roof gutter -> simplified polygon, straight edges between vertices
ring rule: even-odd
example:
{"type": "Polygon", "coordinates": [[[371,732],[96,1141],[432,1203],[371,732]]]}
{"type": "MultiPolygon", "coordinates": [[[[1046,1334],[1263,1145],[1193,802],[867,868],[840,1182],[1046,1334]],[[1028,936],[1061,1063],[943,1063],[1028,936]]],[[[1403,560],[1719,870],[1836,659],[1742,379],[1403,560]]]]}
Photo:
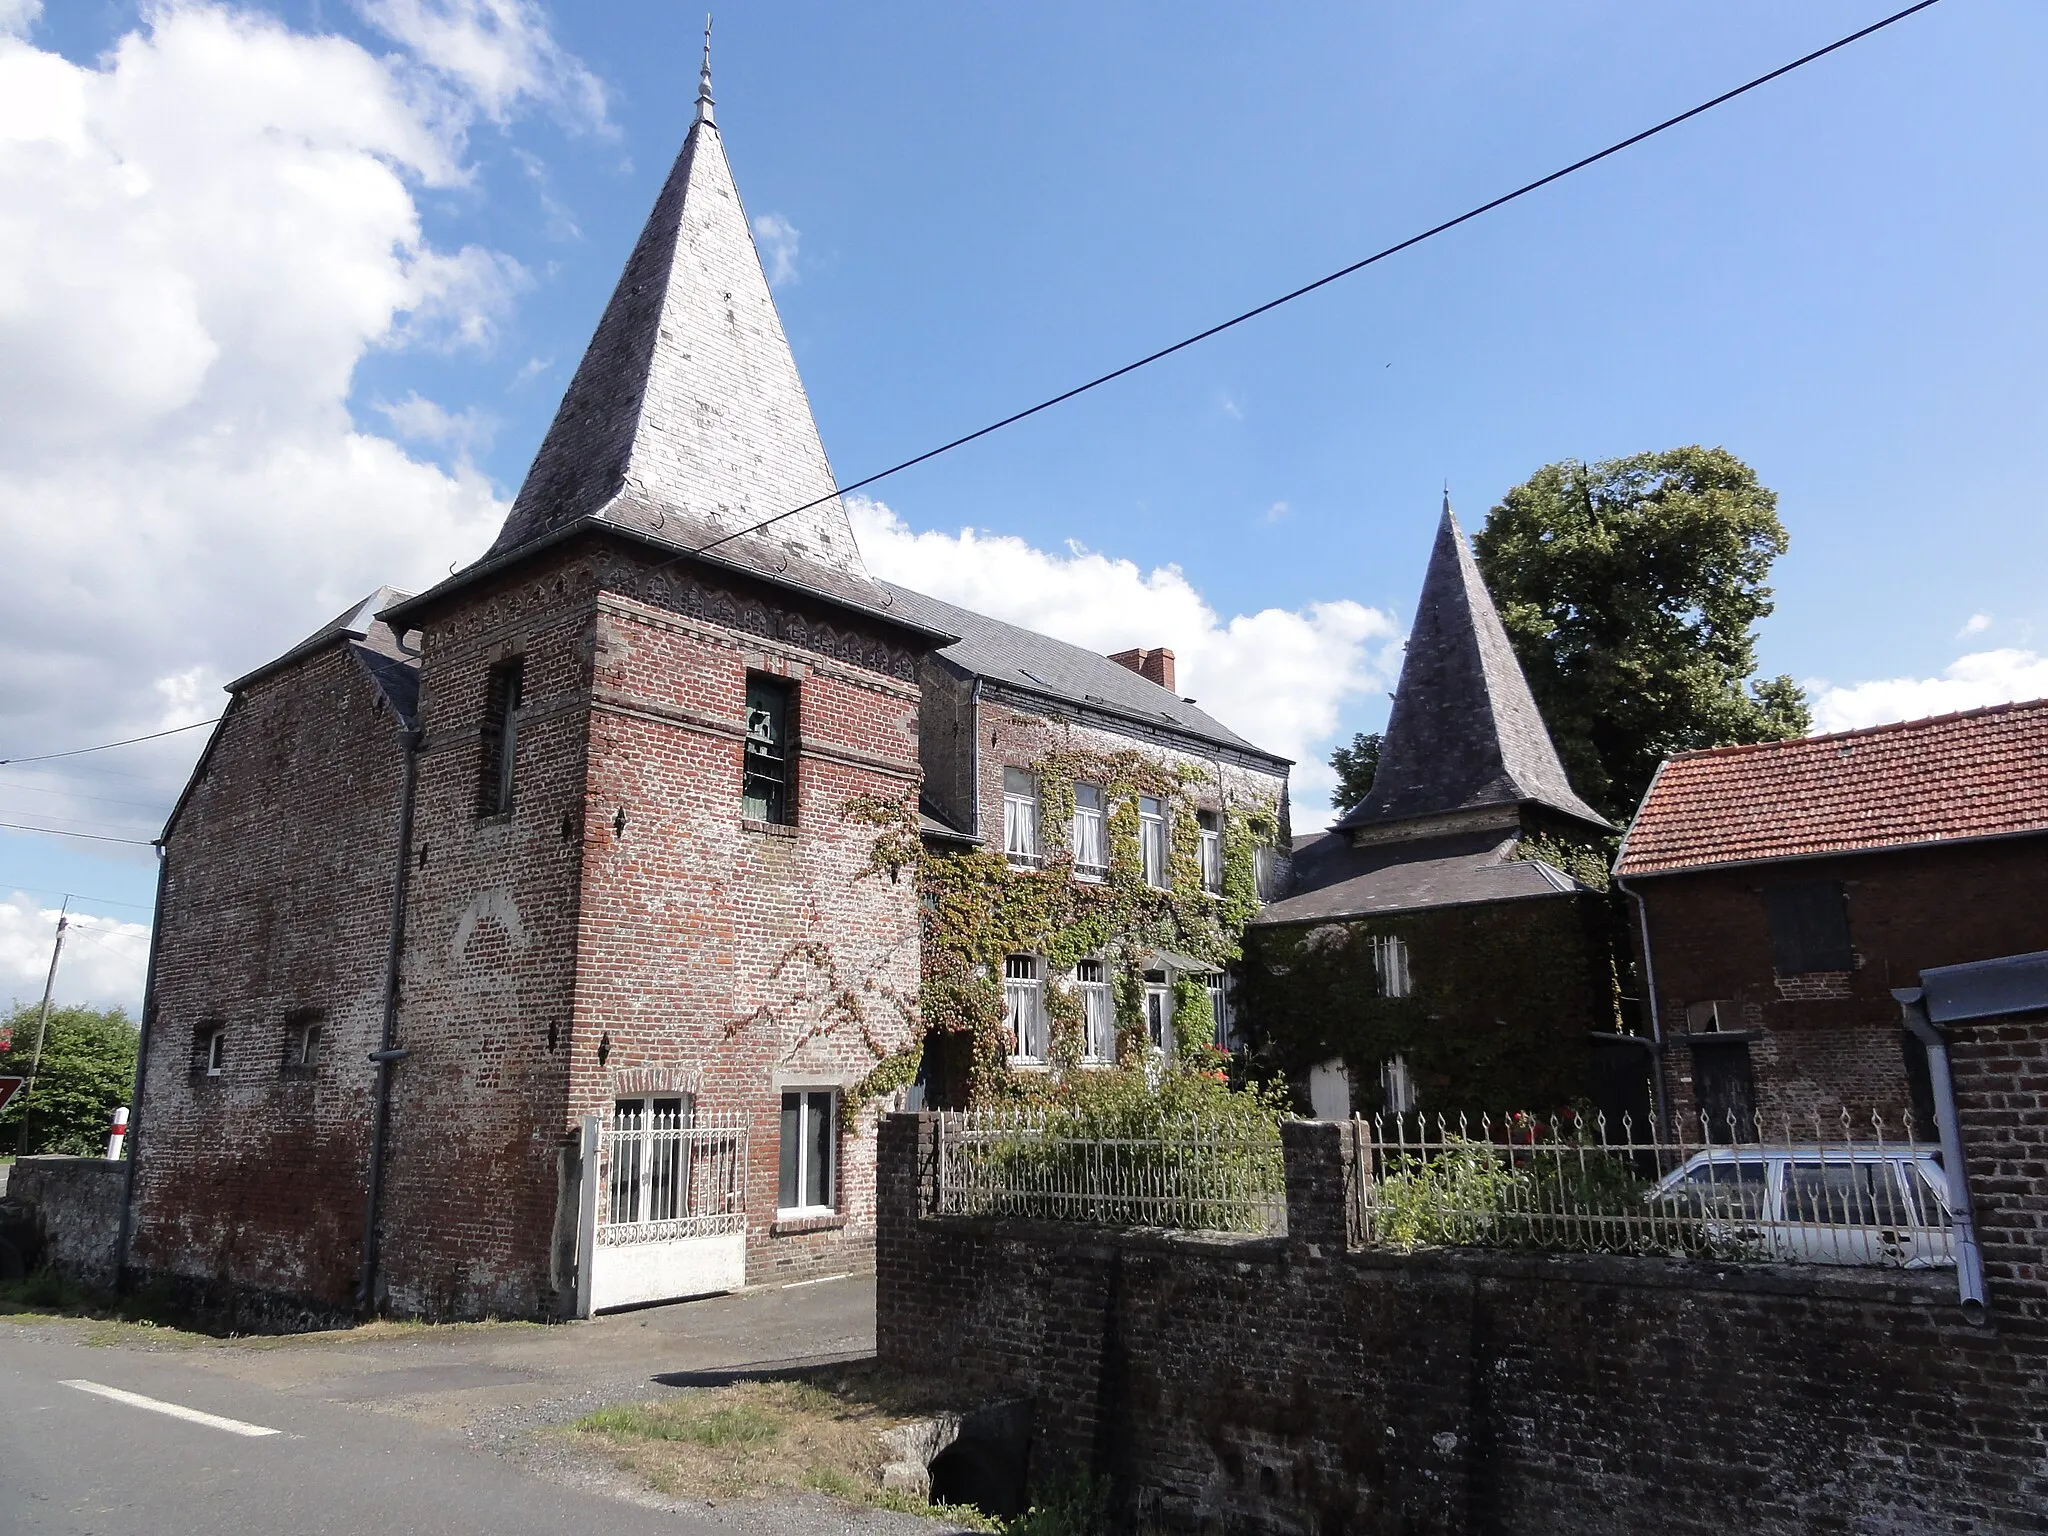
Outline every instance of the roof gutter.
{"type": "MultiPolygon", "coordinates": [[[[1629,871],[1628,879],[1641,880],[1848,858],[1907,852],[1969,847],[2028,838],[2048,838],[2048,825],[2014,831],[1954,838],[1883,844],[1872,844],[1808,853],[1779,855],[1747,859],[1677,865],[1658,869],[1629,871]]],[[[1626,857],[1626,840],[1614,866],[1618,872],[1626,857]]]]}
{"type": "Polygon", "coordinates": [[[1967,1320],[1978,1325],[1986,1320],[1983,1260],[1975,1228],[1968,1174],[1962,1145],[1946,1036],[1929,1014],[1924,988],[1893,989],[1892,996],[1900,1004],[1906,1029],[1926,1047],[1945,1173],[1947,1177],[1955,1243],[1959,1300],[1967,1320]]]}

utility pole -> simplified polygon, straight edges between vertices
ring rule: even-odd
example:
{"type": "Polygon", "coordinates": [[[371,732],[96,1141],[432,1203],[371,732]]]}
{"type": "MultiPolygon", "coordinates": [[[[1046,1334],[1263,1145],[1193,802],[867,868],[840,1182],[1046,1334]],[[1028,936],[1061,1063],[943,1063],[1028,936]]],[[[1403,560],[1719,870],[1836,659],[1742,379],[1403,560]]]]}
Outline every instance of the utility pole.
{"type": "Polygon", "coordinates": [[[21,1120],[18,1131],[17,1155],[26,1155],[28,1138],[28,1116],[45,1041],[51,997],[68,921],[68,894],[60,911],[53,950],[40,1009],[34,1051],[22,1097],[21,1120]]]}

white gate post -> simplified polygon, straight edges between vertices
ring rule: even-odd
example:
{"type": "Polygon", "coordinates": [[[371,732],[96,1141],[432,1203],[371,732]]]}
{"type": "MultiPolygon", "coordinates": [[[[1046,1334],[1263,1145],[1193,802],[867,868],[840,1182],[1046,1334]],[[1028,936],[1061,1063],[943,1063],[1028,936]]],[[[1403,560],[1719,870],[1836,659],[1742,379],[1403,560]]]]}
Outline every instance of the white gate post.
{"type": "Polygon", "coordinates": [[[580,1145],[581,1171],[579,1179],[576,1248],[576,1300],[573,1315],[580,1320],[593,1316],[594,1279],[593,1275],[599,1200],[601,1196],[599,1173],[600,1116],[592,1114],[583,1118],[580,1145]]]}

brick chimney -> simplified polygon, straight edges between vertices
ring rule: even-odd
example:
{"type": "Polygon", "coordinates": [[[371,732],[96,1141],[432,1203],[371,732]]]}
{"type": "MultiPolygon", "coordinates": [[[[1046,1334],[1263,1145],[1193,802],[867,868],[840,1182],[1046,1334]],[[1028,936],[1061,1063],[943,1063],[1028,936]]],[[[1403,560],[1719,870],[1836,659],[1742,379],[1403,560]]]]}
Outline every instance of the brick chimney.
{"type": "Polygon", "coordinates": [[[1176,692],[1175,657],[1173,650],[1161,647],[1132,649],[1110,655],[1108,659],[1133,671],[1171,692],[1176,692]]]}

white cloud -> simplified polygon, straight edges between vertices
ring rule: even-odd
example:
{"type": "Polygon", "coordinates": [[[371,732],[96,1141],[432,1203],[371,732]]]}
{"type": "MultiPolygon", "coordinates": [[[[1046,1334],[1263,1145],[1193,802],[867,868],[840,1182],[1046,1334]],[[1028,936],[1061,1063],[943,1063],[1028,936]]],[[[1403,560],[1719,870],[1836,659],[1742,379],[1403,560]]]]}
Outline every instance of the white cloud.
{"type": "Polygon", "coordinates": [[[1814,717],[1817,730],[1829,732],[1895,721],[1920,718],[1999,703],[2048,697],[2048,657],[2023,649],[2000,649],[1963,655],[1935,678],[1892,678],[1836,687],[1820,680],[1807,685],[1815,700],[1814,717]]]}
{"type": "Polygon", "coordinates": [[[752,221],[757,244],[767,263],[767,278],[772,288],[796,281],[798,276],[797,259],[801,233],[783,214],[767,213],[758,216],[752,221]]]}
{"type": "MultiPolygon", "coordinates": [[[[175,2],[145,10],[145,22],[90,66],[0,36],[0,531],[8,551],[0,583],[0,755],[26,755],[139,734],[216,713],[220,682],[275,654],[382,582],[418,588],[484,547],[503,513],[486,479],[462,463],[446,471],[355,425],[346,404],[358,364],[373,347],[484,345],[525,275],[505,257],[478,247],[440,251],[424,236],[416,190],[462,183],[460,127],[413,88],[404,61],[380,60],[343,38],[302,36],[260,13],[175,2]]],[[[0,771],[0,818],[149,837],[205,734],[197,732],[117,754],[0,771]]],[[[475,431],[478,419],[444,412],[443,432],[475,431]]],[[[415,430],[431,423],[408,401],[395,408],[415,430]]]]}
{"type": "Polygon", "coordinates": [[[600,130],[607,129],[607,94],[603,83],[577,58],[563,49],[553,36],[544,10],[532,0],[360,0],[358,8],[370,23],[409,49],[417,61],[449,81],[496,123],[505,123],[526,100],[550,107],[568,124],[600,130]]]}
{"type": "MultiPolygon", "coordinates": [[[[122,1006],[132,1018],[139,1016],[149,941],[148,925],[80,911],[74,903],[52,995],[53,1005],[122,1006]]],[[[60,910],[17,890],[0,905],[0,1005],[38,1002],[48,970],[60,910]]],[[[17,1039],[17,1048],[32,1043],[17,1039]]]]}
{"type": "Polygon", "coordinates": [[[27,37],[41,17],[44,8],[42,0],[0,0],[0,36],[27,37]]]}
{"type": "Polygon", "coordinates": [[[374,407],[391,425],[394,432],[403,440],[449,447],[466,456],[488,446],[497,424],[493,418],[473,406],[454,413],[413,391],[400,402],[377,402],[374,407]]]}
{"type": "Polygon", "coordinates": [[[1291,511],[1290,504],[1284,500],[1278,500],[1271,503],[1264,511],[1263,520],[1269,523],[1276,522],[1287,516],[1291,511]]]}
{"type": "Polygon", "coordinates": [[[1144,572],[1134,563],[1071,544],[1065,553],[1043,552],[1019,538],[963,529],[957,534],[913,531],[886,505],[854,496],[848,502],[855,532],[870,570],[888,580],[1104,654],[1137,646],[1167,646],[1175,651],[1179,690],[1245,739],[1297,761],[1292,780],[1297,832],[1325,825],[1334,775],[1323,762],[1347,704],[1389,686],[1399,667],[1399,634],[1390,616],[1349,600],[1318,602],[1298,610],[1273,608],[1223,619],[1175,565],[1144,572]]]}
{"type": "Polygon", "coordinates": [[[1972,615],[1958,632],[1956,638],[1960,639],[1983,632],[1991,626],[1992,621],[1990,616],[1981,613],[1972,615]]]}

